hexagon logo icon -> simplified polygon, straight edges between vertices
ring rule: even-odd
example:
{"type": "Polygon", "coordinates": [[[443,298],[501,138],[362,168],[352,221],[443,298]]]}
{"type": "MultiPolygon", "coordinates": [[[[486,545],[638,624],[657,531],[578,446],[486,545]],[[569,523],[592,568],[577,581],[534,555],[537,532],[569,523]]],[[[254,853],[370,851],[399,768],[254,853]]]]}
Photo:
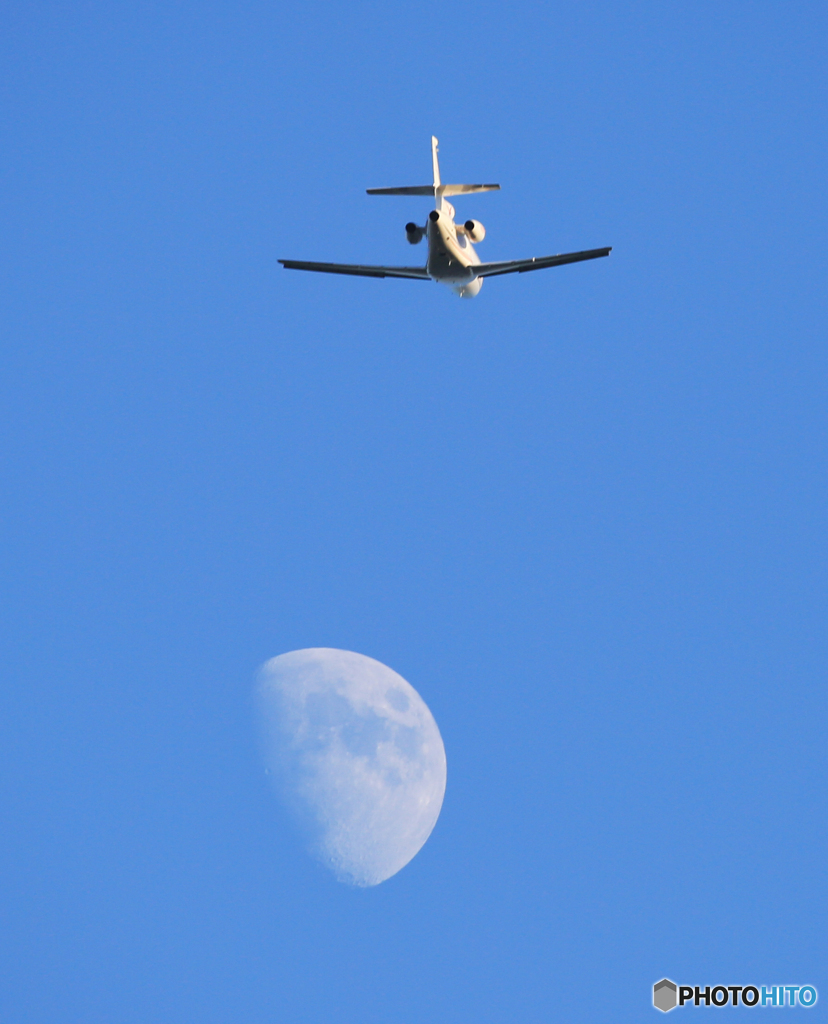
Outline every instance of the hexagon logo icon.
{"type": "Polygon", "coordinates": [[[666,1013],[677,1005],[677,985],[665,978],[653,985],[653,1006],[666,1013]]]}

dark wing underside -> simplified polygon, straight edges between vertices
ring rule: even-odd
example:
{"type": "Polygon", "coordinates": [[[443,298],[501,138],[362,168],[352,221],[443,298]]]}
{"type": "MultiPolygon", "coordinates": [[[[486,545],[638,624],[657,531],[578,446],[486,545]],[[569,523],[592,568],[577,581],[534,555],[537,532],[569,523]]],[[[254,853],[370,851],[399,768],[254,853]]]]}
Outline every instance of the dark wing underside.
{"type": "Polygon", "coordinates": [[[287,269],[293,269],[329,273],[382,278],[389,277],[430,280],[425,267],[407,267],[356,265],[288,260],[278,260],[287,269]]]}
{"type": "MultiPolygon", "coordinates": [[[[488,277],[517,272],[521,273],[608,256],[612,247],[520,260],[482,263],[473,267],[476,277],[488,277]]],[[[430,279],[425,267],[410,267],[358,265],[287,260],[278,260],[285,268],[309,271],[380,278],[389,277],[428,280],[430,279]]]]}
{"type": "Polygon", "coordinates": [[[608,256],[611,251],[611,247],[529,259],[511,261],[482,263],[473,268],[477,277],[487,277],[516,272],[520,273],[608,256]]]}

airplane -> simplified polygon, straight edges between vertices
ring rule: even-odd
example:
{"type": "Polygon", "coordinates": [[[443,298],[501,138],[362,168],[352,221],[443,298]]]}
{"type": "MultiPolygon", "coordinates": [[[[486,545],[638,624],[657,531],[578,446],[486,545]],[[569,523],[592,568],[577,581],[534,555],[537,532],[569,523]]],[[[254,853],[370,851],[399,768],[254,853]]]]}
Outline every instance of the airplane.
{"type": "Polygon", "coordinates": [[[410,221],[405,227],[407,242],[417,245],[425,236],[429,245],[426,266],[380,266],[284,260],[278,260],[284,268],[369,277],[390,277],[437,281],[451,287],[459,297],[472,298],[479,293],[484,278],[516,272],[520,273],[607,256],[612,247],[519,260],[496,262],[481,262],[473,246],[485,238],[485,228],[479,221],[471,219],[459,224],[455,224],[455,210],[445,197],[500,190],[500,184],[442,184],[438,159],[438,139],[431,136],[433,176],[433,185],[366,189],[369,195],[433,196],[436,204],[423,227],[410,221]]]}

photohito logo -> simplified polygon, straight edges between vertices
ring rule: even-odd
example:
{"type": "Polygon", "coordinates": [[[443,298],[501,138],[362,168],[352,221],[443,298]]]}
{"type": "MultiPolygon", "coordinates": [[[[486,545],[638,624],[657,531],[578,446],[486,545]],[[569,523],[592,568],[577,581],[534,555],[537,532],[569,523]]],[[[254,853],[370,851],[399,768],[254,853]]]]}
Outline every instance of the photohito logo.
{"type": "Polygon", "coordinates": [[[687,1005],[724,1007],[728,1005],[738,1006],[740,1002],[744,1006],[794,1006],[811,1007],[816,1004],[818,996],[816,988],[810,985],[802,986],[788,985],[768,986],[708,985],[704,987],[679,985],[665,978],[653,985],[653,1006],[664,1012],[687,1005]]]}

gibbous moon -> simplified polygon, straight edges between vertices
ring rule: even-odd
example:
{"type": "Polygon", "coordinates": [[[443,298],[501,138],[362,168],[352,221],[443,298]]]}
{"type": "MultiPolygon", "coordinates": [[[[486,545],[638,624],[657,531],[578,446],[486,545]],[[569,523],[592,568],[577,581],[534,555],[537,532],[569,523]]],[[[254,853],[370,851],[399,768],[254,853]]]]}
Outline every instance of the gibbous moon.
{"type": "Polygon", "coordinates": [[[407,681],[382,663],[357,653],[319,647],[291,652],[267,661],[258,672],[257,691],[266,763],[280,794],[308,835],[312,852],[343,881],[360,886],[374,886],[395,874],[415,856],[430,835],[441,809],[446,783],[446,754],[436,722],[421,697],[407,681]]]}

